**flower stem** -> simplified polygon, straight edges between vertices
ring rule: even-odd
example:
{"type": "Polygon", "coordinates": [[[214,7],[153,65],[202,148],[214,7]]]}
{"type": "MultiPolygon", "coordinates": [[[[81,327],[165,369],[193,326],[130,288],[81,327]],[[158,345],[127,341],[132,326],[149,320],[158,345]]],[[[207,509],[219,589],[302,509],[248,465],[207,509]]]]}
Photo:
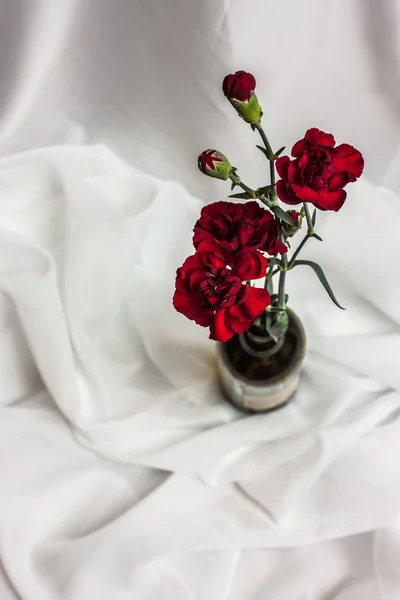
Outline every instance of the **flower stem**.
{"type": "Polygon", "coordinates": [[[288,270],[289,270],[293,267],[294,263],[295,260],[308,240],[308,239],[312,238],[311,237],[308,232],[292,256],[290,261],[288,265],[288,270]]]}
{"type": "Polygon", "coordinates": [[[271,188],[270,197],[272,201],[274,199],[275,189],[275,175],[274,154],[272,148],[266,135],[260,123],[256,127],[261,137],[267,151],[270,168],[270,180],[271,188]]]}
{"type": "Polygon", "coordinates": [[[231,180],[235,185],[240,187],[250,195],[252,196],[250,197],[256,198],[257,197],[255,192],[256,191],[249,187],[241,181],[239,176],[235,174],[232,173],[229,178],[231,179],[231,180]]]}
{"type": "Polygon", "coordinates": [[[308,228],[308,234],[311,238],[313,236],[314,232],[314,227],[312,223],[311,217],[308,206],[306,202],[304,202],[303,205],[306,217],[308,228]]]}
{"type": "MultiPolygon", "coordinates": [[[[256,127],[261,137],[266,149],[270,167],[270,183],[271,185],[270,200],[274,202],[275,194],[275,186],[276,182],[275,177],[275,160],[273,151],[266,134],[260,123],[256,127]]],[[[285,310],[285,286],[286,272],[288,268],[287,252],[282,255],[278,289],[278,307],[283,310],[285,310]]],[[[285,243],[285,241],[281,226],[280,220],[276,217],[279,232],[279,236],[282,242],[285,243]]]]}
{"type": "Polygon", "coordinates": [[[288,267],[287,264],[287,253],[282,255],[282,267],[280,271],[278,291],[278,308],[284,310],[285,310],[286,306],[285,301],[285,286],[286,272],[288,267]]]}
{"type": "Polygon", "coordinates": [[[265,274],[264,289],[267,290],[272,296],[273,292],[273,283],[272,278],[275,273],[274,272],[274,265],[272,264],[268,269],[266,275],[265,274]]]}
{"type": "Polygon", "coordinates": [[[306,216],[308,227],[308,235],[322,242],[323,241],[321,237],[320,236],[316,234],[314,227],[315,223],[315,219],[311,217],[307,203],[303,202],[304,211],[306,216]]]}
{"type": "Polygon", "coordinates": [[[265,146],[268,154],[269,156],[269,160],[273,160],[274,153],[264,130],[263,129],[261,125],[258,125],[257,128],[259,132],[265,146]]]}
{"type": "Polygon", "coordinates": [[[238,185],[245,191],[250,194],[253,198],[257,198],[256,197],[255,191],[242,182],[241,181],[238,185]]]}

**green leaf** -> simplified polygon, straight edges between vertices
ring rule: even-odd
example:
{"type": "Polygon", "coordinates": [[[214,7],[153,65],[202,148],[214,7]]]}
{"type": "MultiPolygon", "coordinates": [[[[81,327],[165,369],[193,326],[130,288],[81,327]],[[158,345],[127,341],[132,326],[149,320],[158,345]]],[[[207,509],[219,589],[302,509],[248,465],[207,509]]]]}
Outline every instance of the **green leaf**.
{"type": "Polygon", "coordinates": [[[282,209],[278,206],[273,206],[271,209],[274,214],[283,221],[292,226],[297,226],[297,223],[282,209]]]}
{"type": "Polygon", "coordinates": [[[273,186],[270,185],[259,188],[258,187],[255,191],[257,196],[266,195],[268,195],[272,189],[273,186]]]}
{"type": "Polygon", "coordinates": [[[231,192],[236,186],[235,182],[232,182],[231,187],[231,192]]]}
{"type": "Polygon", "coordinates": [[[311,220],[313,226],[315,226],[316,218],[316,213],[317,213],[316,209],[314,209],[311,220]]]}
{"type": "Polygon", "coordinates": [[[278,158],[283,151],[285,150],[285,146],[283,147],[282,147],[275,153],[274,154],[274,159],[278,158]]]}
{"type": "Polygon", "coordinates": [[[270,157],[267,151],[263,146],[257,145],[256,146],[259,150],[263,152],[263,153],[266,157],[269,161],[270,159],[270,157]]]}
{"type": "Polygon", "coordinates": [[[324,240],[321,237],[314,232],[312,235],[312,237],[322,242],[324,240]]]}
{"type": "Polygon", "coordinates": [[[311,267],[314,271],[327,292],[329,296],[335,305],[339,307],[340,309],[345,310],[338,302],[335,297],[333,292],[327,280],[321,267],[316,263],[312,261],[306,260],[296,260],[293,266],[305,265],[311,267]]]}
{"type": "Polygon", "coordinates": [[[265,197],[260,197],[259,200],[269,208],[272,209],[275,205],[274,203],[267,198],[265,197]]]}
{"type": "Polygon", "coordinates": [[[250,199],[254,197],[253,196],[247,192],[243,192],[242,193],[232,194],[228,196],[231,198],[250,199]]]}

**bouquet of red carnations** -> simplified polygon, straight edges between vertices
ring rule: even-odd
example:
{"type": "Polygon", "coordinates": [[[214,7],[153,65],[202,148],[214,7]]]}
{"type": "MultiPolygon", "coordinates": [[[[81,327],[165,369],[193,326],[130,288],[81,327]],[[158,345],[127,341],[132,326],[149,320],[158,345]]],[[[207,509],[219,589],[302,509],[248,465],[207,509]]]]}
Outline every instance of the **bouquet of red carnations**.
{"type": "Polygon", "coordinates": [[[241,335],[255,324],[275,343],[284,336],[288,328],[287,297],[285,293],[285,279],[288,272],[299,266],[307,266],[313,269],[333,302],[340,307],[320,266],[314,262],[297,258],[310,237],[322,241],[315,231],[317,210],[339,211],[346,199],[345,186],[360,177],[364,164],[362,154],[348,143],[337,145],[333,135],[314,128],[309,129],[303,138],[295,143],[291,151],[292,158],[283,154],[285,147],[273,151],[262,125],[262,110],[255,92],[256,84],[254,76],[241,70],[225,77],[222,88],[225,95],[242,119],[260,134],[263,145],[257,146],[269,162],[269,183],[254,190],[241,180],[237,170],[221,152],[212,149],[202,152],[198,159],[199,169],[206,175],[223,180],[230,180],[232,187],[242,189],[229,197],[248,202],[221,201],[206,205],[194,227],[193,243],[195,251],[177,271],[175,292],[173,302],[175,309],[199,325],[210,328],[210,338],[225,343],[236,334],[241,335]],[[297,236],[303,226],[306,234],[292,254],[288,256],[293,236],[297,236]],[[302,205],[301,209],[283,210],[278,201],[288,205],[302,205]],[[263,279],[265,284],[261,287],[253,282],[263,279]],[[276,182],[275,169],[281,179],[276,182]],[[274,278],[279,280],[274,291],[274,278]]]}

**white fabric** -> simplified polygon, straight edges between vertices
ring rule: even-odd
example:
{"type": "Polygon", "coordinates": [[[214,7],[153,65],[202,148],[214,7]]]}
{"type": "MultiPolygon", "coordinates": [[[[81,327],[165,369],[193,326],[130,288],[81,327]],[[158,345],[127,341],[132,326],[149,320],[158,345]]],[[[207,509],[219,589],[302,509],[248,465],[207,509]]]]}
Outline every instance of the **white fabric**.
{"type": "MultiPolygon", "coordinates": [[[[289,288],[309,333],[309,348],[302,383],[295,402],[280,412],[246,418],[224,402],[214,379],[214,348],[206,334],[173,310],[171,303],[175,268],[191,250],[191,227],[202,204],[176,183],[161,181],[132,170],[101,146],[49,148],[2,160],[0,167],[0,275],[2,331],[0,341],[2,384],[0,523],[3,561],[7,573],[22,598],[160,598],[161,590],[166,598],[241,598],[251,583],[257,594],[304,597],[304,590],[291,592],[299,572],[322,547],[324,560],[336,562],[315,577],[302,575],[308,598],[318,597],[358,566],[344,592],[376,598],[379,578],[398,592],[399,583],[382,554],[397,543],[393,527],[386,542],[385,529],[397,524],[400,499],[398,449],[400,405],[400,383],[397,370],[399,309],[392,297],[377,300],[364,269],[355,268],[363,261],[376,273],[379,266],[375,245],[358,241],[354,266],[346,258],[353,232],[345,227],[355,213],[360,229],[371,228],[370,210],[377,201],[381,211],[372,226],[387,228],[387,254],[395,244],[396,220],[388,218],[398,197],[360,181],[341,214],[327,217],[319,230],[325,238],[323,260],[348,311],[343,314],[327,301],[318,284],[299,269],[293,273],[289,288]],[[328,541],[358,533],[361,543],[349,541],[350,561],[342,557],[344,542],[328,541]],[[294,563],[274,575],[276,567],[259,567],[287,557],[294,563]],[[77,440],[99,456],[80,450],[62,417],[68,421],[77,440]],[[336,243],[335,226],[341,230],[341,244],[336,243]],[[366,532],[380,529],[378,539],[366,532]]],[[[380,270],[382,290],[393,277],[389,268],[380,270]]]]}
{"type": "Polygon", "coordinates": [[[330,6],[315,0],[225,2],[170,0],[3,1],[0,43],[0,151],[5,155],[47,145],[0,161],[0,598],[30,600],[215,600],[359,600],[398,600],[400,592],[398,561],[400,553],[399,420],[400,416],[398,236],[400,215],[398,46],[399,4],[394,0],[338,0],[330,6]],[[245,418],[222,400],[215,382],[213,345],[204,331],[174,312],[171,305],[174,271],[191,250],[191,228],[203,203],[223,196],[223,184],[200,177],[194,166],[200,149],[214,145],[229,155],[249,183],[257,183],[266,166],[254,148],[255,138],[223,99],[219,87],[223,74],[239,67],[255,72],[265,112],[264,122],[274,144],[296,141],[311,124],[336,133],[338,140],[354,143],[366,156],[366,178],[349,188],[349,198],[339,215],[322,215],[318,229],[325,243],[310,242],[303,256],[319,258],[346,313],[334,308],[312,273],[300,268],[292,272],[288,282],[292,303],[308,328],[309,345],[301,387],[294,403],[278,413],[245,418]]]}
{"type": "Polygon", "coordinates": [[[336,0],[328,5],[318,0],[288,0],[279,3],[274,0],[130,0],[0,0],[2,11],[0,44],[1,70],[0,152],[7,153],[63,141],[75,143],[87,139],[105,142],[137,167],[149,173],[182,182],[194,192],[205,197],[221,193],[221,184],[207,180],[192,167],[200,150],[215,146],[227,153],[249,182],[258,181],[265,165],[262,155],[254,150],[256,135],[248,131],[221,94],[220,86],[224,75],[239,68],[250,70],[258,77],[257,90],[265,111],[264,122],[272,143],[289,146],[312,125],[334,132],[338,139],[351,141],[366,157],[366,176],[376,183],[399,184],[398,164],[400,116],[399,51],[400,3],[396,0],[336,0]]]}

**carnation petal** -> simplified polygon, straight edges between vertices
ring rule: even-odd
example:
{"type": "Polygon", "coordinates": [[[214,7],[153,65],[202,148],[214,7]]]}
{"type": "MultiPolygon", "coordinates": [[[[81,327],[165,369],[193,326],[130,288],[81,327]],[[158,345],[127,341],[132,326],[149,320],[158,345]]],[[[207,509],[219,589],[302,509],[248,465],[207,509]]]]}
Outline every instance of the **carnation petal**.
{"type": "Polygon", "coordinates": [[[290,205],[294,205],[298,204],[302,202],[302,200],[296,196],[291,185],[286,183],[282,180],[279,180],[276,185],[276,190],[277,194],[281,201],[285,203],[290,205]]]}
{"type": "Polygon", "coordinates": [[[247,286],[247,292],[244,298],[244,302],[243,303],[247,313],[252,322],[254,321],[271,302],[270,294],[266,290],[262,288],[258,288],[247,286]]]}
{"type": "Polygon", "coordinates": [[[288,169],[291,162],[290,158],[287,156],[282,156],[277,159],[275,163],[277,172],[281,178],[287,181],[288,179],[288,169]]]}
{"type": "Polygon", "coordinates": [[[326,188],[322,193],[318,202],[314,202],[316,207],[322,210],[332,210],[336,212],[342,207],[345,201],[347,194],[345,190],[330,191],[326,188]]]}
{"type": "Polygon", "coordinates": [[[183,293],[178,290],[176,290],[173,297],[173,305],[176,310],[184,315],[191,320],[195,320],[199,317],[204,313],[204,309],[201,300],[201,295],[196,293],[190,294],[183,293]]]}
{"type": "Polygon", "coordinates": [[[313,189],[307,186],[301,186],[296,184],[292,184],[292,189],[295,195],[303,202],[317,202],[320,200],[321,194],[320,192],[313,189]]]}
{"type": "Polygon", "coordinates": [[[364,166],[364,159],[360,152],[350,145],[348,144],[341,144],[336,149],[336,153],[332,159],[332,166],[335,171],[340,172],[348,172],[350,181],[353,182],[362,174],[364,166]]]}
{"type": "Polygon", "coordinates": [[[297,158],[299,157],[305,152],[309,149],[310,145],[309,141],[305,139],[302,139],[295,143],[291,151],[292,156],[296,157],[297,158]]]}
{"type": "Polygon", "coordinates": [[[216,311],[213,322],[210,326],[210,339],[212,339],[221,342],[225,342],[229,340],[235,333],[227,326],[226,318],[226,314],[228,309],[222,309],[217,311],[216,311]]]}
{"type": "Polygon", "coordinates": [[[203,327],[208,327],[213,323],[214,315],[202,315],[194,319],[196,323],[197,324],[203,327]]]}
{"type": "Polygon", "coordinates": [[[344,188],[350,181],[348,172],[338,172],[340,173],[336,173],[330,177],[328,184],[329,190],[333,191],[344,188]]]}
{"type": "Polygon", "coordinates": [[[243,281],[257,279],[265,276],[268,262],[264,255],[254,248],[245,248],[236,254],[233,268],[236,275],[243,281]]]}
{"type": "Polygon", "coordinates": [[[331,147],[335,147],[335,139],[333,135],[322,131],[317,128],[312,128],[307,131],[304,138],[310,142],[314,145],[322,145],[331,147]]]}

